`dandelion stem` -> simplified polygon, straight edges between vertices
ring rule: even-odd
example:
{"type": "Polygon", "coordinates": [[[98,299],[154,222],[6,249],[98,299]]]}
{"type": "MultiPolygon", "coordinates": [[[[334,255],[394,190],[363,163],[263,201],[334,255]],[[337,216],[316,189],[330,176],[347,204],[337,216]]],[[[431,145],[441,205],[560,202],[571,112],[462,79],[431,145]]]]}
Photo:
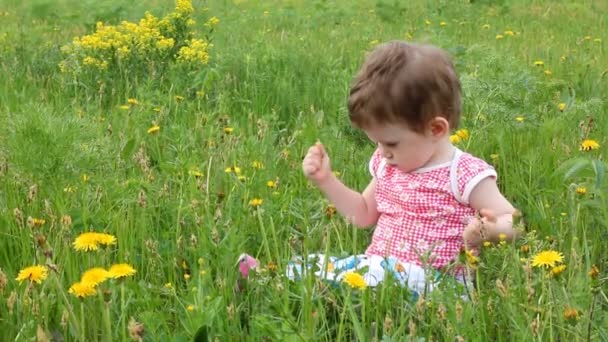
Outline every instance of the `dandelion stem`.
{"type": "Polygon", "coordinates": [[[126,322],[126,318],[127,316],[125,310],[125,288],[124,281],[120,280],[121,286],[121,302],[122,328],[122,340],[125,341],[127,340],[126,335],[127,329],[126,322]]]}
{"type": "Polygon", "coordinates": [[[80,320],[81,338],[81,342],[85,342],[86,341],[85,336],[85,329],[84,310],[84,302],[81,298],[80,303],[80,320]]]}

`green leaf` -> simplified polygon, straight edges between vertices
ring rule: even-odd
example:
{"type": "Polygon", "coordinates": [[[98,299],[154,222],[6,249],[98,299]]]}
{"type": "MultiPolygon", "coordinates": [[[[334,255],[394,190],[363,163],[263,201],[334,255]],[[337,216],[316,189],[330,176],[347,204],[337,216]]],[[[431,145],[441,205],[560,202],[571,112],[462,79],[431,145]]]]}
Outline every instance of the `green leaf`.
{"type": "Polygon", "coordinates": [[[129,140],[122,149],[121,152],[121,158],[124,160],[128,160],[131,156],[134,150],[135,146],[135,139],[133,138],[129,140]]]}
{"type": "Polygon", "coordinates": [[[596,159],[591,162],[591,163],[596,176],[596,187],[599,188],[602,186],[603,181],[605,173],[605,167],[606,169],[605,163],[601,161],[596,159]]]}

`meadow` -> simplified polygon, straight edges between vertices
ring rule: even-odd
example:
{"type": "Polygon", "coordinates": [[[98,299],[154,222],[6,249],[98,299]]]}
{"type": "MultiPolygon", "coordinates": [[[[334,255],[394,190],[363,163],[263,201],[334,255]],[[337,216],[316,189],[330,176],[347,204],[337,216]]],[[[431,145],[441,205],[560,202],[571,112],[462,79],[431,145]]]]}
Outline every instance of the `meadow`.
{"type": "Polygon", "coordinates": [[[439,0],[435,1],[210,0],[144,1],[1,0],[0,11],[0,341],[236,341],[403,341],[551,341],[608,340],[608,206],[605,152],[608,145],[608,1],[439,0]],[[514,243],[486,244],[478,258],[464,255],[459,259],[475,276],[475,288],[463,298],[449,285],[419,297],[388,281],[377,289],[329,285],[309,277],[296,282],[284,278],[285,265],[293,256],[319,252],[336,255],[362,254],[372,234],[349,225],[302,175],[301,160],[310,145],[322,140],[330,155],[334,171],[348,185],[361,190],[369,182],[368,161],[376,146],[350,124],[345,106],[348,87],[366,52],[381,42],[395,39],[435,44],[452,53],[464,92],[463,117],[454,144],[494,164],[500,188],[521,212],[522,238],[514,243]],[[245,251],[260,259],[262,268],[243,283],[237,270],[238,256],[245,251]]]}

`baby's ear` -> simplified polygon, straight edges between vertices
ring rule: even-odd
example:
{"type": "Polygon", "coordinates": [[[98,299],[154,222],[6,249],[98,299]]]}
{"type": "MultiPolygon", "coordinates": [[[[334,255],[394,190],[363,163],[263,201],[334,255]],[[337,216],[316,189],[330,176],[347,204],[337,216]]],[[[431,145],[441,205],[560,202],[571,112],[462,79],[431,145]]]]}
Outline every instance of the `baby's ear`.
{"type": "Polygon", "coordinates": [[[436,117],[435,117],[429,121],[428,126],[429,131],[433,136],[438,137],[445,136],[443,135],[449,134],[450,128],[449,122],[443,117],[438,116],[436,117]]]}

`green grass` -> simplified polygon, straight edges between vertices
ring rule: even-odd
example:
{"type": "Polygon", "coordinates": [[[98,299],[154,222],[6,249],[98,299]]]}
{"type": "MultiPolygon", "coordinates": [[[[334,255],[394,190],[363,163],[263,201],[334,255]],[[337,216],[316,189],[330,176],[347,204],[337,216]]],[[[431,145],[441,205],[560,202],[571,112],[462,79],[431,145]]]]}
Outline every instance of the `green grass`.
{"type": "Polygon", "coordinates": [[[222,20],[212,34],[211,62],[202,69],[167,67],[152,75],[137,66],[121,70],[118,77],[85,76],[76,79],[60,73],[61,48],[77,36],[92,33],[97,20],[116,25],[122,20],[138,21],[147,10],[160,17],[173,10],[171,1],[5,1],[0,4],[0,268],[8,282],[0,287],[0,340],[31,340],[37,333],[62,335],[65,340],[129,340],[126,326],[131,318],[144,324],[146,341],[191,340],[201,326],[211,340],[403,340],[405,335],[418,340],[543,340],[608,340],[607,256],[608,212],[605,154],[608,134],[608,70],[606,2],[534,1],[376,1],[195,1],[196,31],[207,32],[202,23],[213,14],[222,20]],[[477,272],[477,289],[470,300],[462,301],[449,286],[415,302],[407,290],[391,285],[361,292],[320,284],[311,278],[295,283],[281,277],[289,257],[321,251],[337,255],[363,252],[372,232],[354,229],[338,216],[325,216],[326,200],[305,180],[299,163],[308,147],[320,138],[330,153],[332,165],[346,184],[361,190],[369,180],[366,165],[374,148],[364,135],[350,127],[345,107],[348,85],[367,51],[376,43],[393,39],[407,39],[439,45],[453,54],[464,90],[464,114],[461,124],[472,136],[459,147],[496,164],[501,190],[524,214],[526,234],[517,244],[484,248],[477,272]],[[129,262],[138,272],[133,278],[101,284],[100,295],[79,300],[66,291],[87,268],[129,262]],[[234,293],[237,256],[246,251],[279,268],[256,276],[242,293],[234,293]],[[71,244],[80,233],[91,230],[115,234],[118,244],[96,252],[76,252],[71,244]],[[549,278],[547,270],[529,267],[529,257],[548,248],[564,253],[565,272],[549,278]],[[15,280],[20,269],[37,264],[57,265],[44,282],[32,286],[15,280]],[[578,150],[583,138],[596,139],[601,148],[588,152],[578,150]],[[224,170],[231,166],[241,167],[244,181],[224,170]],[[41,227],[28,227],[27,217],[45,219],[41,227]],[[140,102],[126,111],[118,108],[132,97],[140,102]],[[577,309],[578,319],[565,319],[565,308],[577,309]],[[257,211],[248,204],[252,198],[264,199],[257,211]],[[594,264],[600,269],[597,278],[587,275],[594,264]],[[161,127],[157,134],[146,133],[154,122],[161,127]],[[276,189],[266,187],[268,180],[279,181],[276,189]],[[260,170],[251,166],[254,160],[264,164],[260,170]],[[586,194],[576,193],[576,187],[586,187],[586,194]]]}

